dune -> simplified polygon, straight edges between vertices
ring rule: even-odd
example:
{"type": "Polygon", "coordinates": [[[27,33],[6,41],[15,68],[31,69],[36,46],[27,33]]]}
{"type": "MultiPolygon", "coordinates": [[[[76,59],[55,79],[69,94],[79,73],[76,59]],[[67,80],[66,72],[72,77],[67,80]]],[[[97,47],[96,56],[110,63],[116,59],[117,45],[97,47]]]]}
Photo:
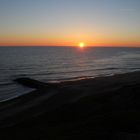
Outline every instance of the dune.
{"type": "Polygon", "coordinates": [[[140,72],[140,71],[123,74],[117,74],[113,76],[99,77],[91,79],[87,79],[75,81],[63,82],[55,84],[45,83],[35,80],[28,78],[23,78],[15,79],[15,82],[19,82],[17,83],[34,88],[32,92],[13,99],[8,101],[2,102],[0,104],[0,137],[2,140],[17,139],[23,139],[38,140],[43,139],[52,140],[59,139],[57,140],[82,139],[89,139],[100,140],[104,139],[123,140],[131,140],[140,139],[140,72]]]}

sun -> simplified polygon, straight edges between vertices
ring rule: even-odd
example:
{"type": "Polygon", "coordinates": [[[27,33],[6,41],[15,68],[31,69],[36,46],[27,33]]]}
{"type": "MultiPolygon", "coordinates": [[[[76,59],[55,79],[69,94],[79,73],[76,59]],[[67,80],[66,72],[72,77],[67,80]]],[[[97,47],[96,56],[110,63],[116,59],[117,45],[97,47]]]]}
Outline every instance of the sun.
{"type": "Polygon", "coordinates": [[[85,47],[85,43],[84,42],[80,42],[78,46],[81,48],[84,48],[85,47]]]}

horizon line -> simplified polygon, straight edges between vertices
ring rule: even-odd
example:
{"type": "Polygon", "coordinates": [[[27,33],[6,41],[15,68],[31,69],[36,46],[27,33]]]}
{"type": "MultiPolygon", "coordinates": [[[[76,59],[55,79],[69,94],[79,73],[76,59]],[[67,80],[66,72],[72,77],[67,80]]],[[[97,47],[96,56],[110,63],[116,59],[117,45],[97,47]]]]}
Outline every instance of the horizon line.
{"type": "MultiPolygon", "coordinates": [[[[74,46],[68,46],[64,45],[66,46],[62,45],[64,46],[58,45],[0,45],[0,47],[79,47],[77,46],[72,45],[74,46]]],[[[140,46],[93,46],[89,45],[91,46],[87,46],[84,48],[93,47],[105,47],[110,48],[108,47],[113,47],[116,48],[114,47],[121,48],[130,48],[131,47],[136,48],[140,48],[140,46]]]]}

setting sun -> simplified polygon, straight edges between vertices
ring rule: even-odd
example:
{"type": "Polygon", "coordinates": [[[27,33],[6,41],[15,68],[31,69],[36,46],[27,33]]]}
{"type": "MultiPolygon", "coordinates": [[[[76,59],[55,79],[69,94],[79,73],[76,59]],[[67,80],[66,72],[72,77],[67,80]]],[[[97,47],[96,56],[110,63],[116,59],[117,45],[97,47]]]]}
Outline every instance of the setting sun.
{"type": "Polygon", "coordinates": [[[79,45],[80,48],[84,48],[85,46],[86,45],[82,42],[80,42],[79,45]]]}

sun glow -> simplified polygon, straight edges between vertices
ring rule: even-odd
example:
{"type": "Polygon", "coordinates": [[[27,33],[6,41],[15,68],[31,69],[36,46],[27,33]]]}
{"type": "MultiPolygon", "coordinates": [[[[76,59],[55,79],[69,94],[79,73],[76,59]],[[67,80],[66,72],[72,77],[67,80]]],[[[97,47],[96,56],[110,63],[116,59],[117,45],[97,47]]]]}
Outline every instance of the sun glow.
{"type": "Polygon", "coordinates": [[[82,42],[80,42],[78,46],[81,48],[84,48],[85,46],[86,45],[82,42]]]}

